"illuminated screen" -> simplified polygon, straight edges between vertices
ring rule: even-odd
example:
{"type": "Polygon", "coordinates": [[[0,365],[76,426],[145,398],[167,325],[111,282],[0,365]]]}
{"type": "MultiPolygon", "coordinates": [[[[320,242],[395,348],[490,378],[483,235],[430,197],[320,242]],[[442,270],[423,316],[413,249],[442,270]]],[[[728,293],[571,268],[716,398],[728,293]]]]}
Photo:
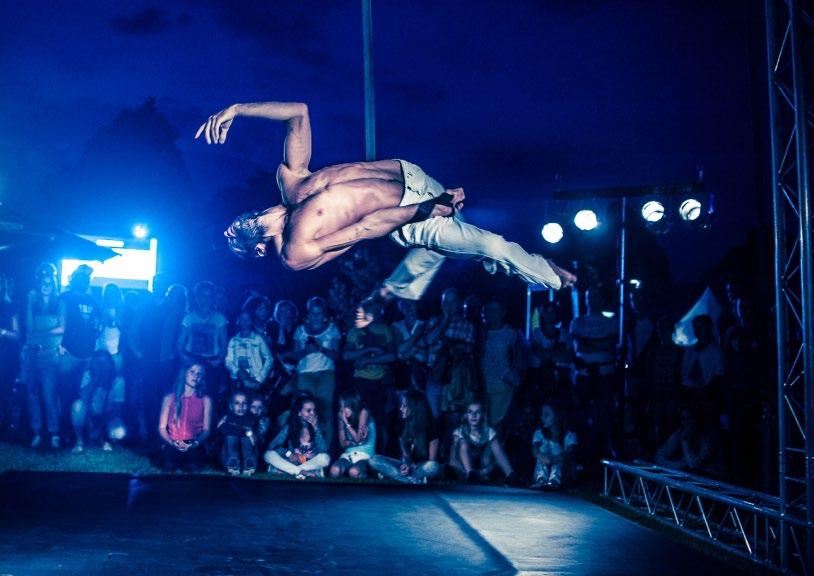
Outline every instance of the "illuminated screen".
{"type": "Polygon", "coordinates": [[[153,238],[149,240],[149,244],[144,241],[133,241],[130,246],[125,240],[83,236],[101,246],[108,247],[119,255],[102,262],[71,259],[63,259],[60,263],[61,274],[60,278],[62,287],[67,286],[72,272],[83,263],[94,269],[91,285],[102,287],[106,284],[112,282],[124,289],[136,289],[151,290],[153,278],[157,269],[157,239],[153,238]]]}

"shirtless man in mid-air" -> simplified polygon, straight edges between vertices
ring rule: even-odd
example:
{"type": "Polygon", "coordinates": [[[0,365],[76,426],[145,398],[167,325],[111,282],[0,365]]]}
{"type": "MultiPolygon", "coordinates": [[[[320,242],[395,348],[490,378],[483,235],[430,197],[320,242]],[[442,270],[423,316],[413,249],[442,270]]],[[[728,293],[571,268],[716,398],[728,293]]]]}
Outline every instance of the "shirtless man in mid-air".
{"type": "Polygon", "coordinates": [[[211,116],[197,131],[196,138],[203,136],[208,144],[223,144],[234,119],[239,116],[255,117],[284,122],[287,126],[283,159],[277,170],[277,181],[282,194],[282,203],[260,212],[242,214],[235,219],[225,232],[231,250],[240,255],[263,258],[271,250],[276,252],[285,266],[294,270],[313,269],[339,256],[360,241],[390,235],[393,240],[410,250],[391,276],[383,282],[378,295],[385,299],[396,297],[417,300],[421,297],[446,257],[479,260],[491,274],[500,267],[508,274],[517,274],[527,282],[557,289],[575,284],[576,276],[536,254],[531,254],[500,236],[464,222],[459,212],[465,198],[463,189],[446,189],[415,165],[402,160],[386,160],[333,165],[311,172],[309,166],[311,155],[311,131],[307,106],[302,103],[268,103],[235,104],[211,116]]]}

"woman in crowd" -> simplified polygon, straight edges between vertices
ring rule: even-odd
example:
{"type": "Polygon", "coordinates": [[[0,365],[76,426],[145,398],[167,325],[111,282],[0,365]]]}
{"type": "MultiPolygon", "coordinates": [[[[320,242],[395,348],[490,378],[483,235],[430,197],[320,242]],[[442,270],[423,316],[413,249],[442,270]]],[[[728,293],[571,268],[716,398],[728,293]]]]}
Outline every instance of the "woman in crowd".
{"type": "Polygon", "coordinates": [[[724,472],[722,441],[721,433],[715,421],[714,406],[699,407],[690,403],[681,408],[681,425],[658,450],[655,456],[656,463],[664,467],[679,470],[687,470],[714,477],[722,477],[724,472]]]}
{"type": "Polygon", "coordinates": [[[172,471],[180,468],[193,471],[203,466],[205,455],[203,444],[210,434],[212,415],[212,402],[209,396],[205,394],[205,366],[202,361],[192,360],[185,362],[178,375],[172,392],[164,397],[159,418],[159,433],[164,443],[159,456],[159,465],[166,471],[172,471]]]}
{"type": "MultiPolygon", "coordinates": [[[[71,409],[71,418],[76,437],[76,443],[71,452],[80,453],[84,451],[84,432],[88,427],[89,439],[101,441],[102,449],[110,452],[113,448],[108,437],[109,433],[106,429],[103,433],[105,423],[112,423],[121,418],[124,392],[124,378],[118,373],[114,358],[108,350],[100,349],[93,353],[88,370],[83,373],[80,385],[79,398],[73,402],[71,409]]],[[[123,436],[123,427],[114,425],[109,430],[120,440],[123,436]]]]}
{"type": "Polygon", "coordinates": [[[276,417],[290,405],[290,398],[295,386],[297,361],[293,354],[295,346],[294,335],[298,313],[296,305],[289,300],[279,300],[274,307],[273,318],[268,325],[268,345],[274,359],[274,363],[270,380],[268,399],[268,412],[272,417],[276,417]]]}
{"type": "Polygon", "coordinates": [[[28,293],[26,313],[26,341],[21,354],[21,375],[27,385],[28,395],[29,422],[34,435],[30,445],[37,449],[42,443],[42,415],[41,402],[45,404],[46,420],[52,448],[59,448],[61,444],[59,399],[57,385],[61,342],[65,327],[65,310],[58,297],[56,268],[51,262],[39,265],[36,276],[36,288],[28,293]]]}
{"type": "Polygon", "coordinates": [[[327,444],[320,429],[315,400],[311,394],[303,394],[294,399],[288,421],[271,442],[264,456],[265,461],[269,464],[271,472],[287,473],[299,479],[311,476],[322,476],[324,468],[330,464],[330,457],[327,452],[327,444]]]}
{"type": "Polygon", "coordinates": [[[450,454],[449,464],[451,468],[470,483],[475,483],[482,479],[488,479],[498,466],[511,484],[515,477],[512,466],[507,457],[494,429],[488,425],[487,418],[482,405],[480,401],[474,401],[468,405],[464,414],[461,425],[453,432],[453,442],[450,454]]]}
{"type": "Polygon", "coordinates": [[[439,457],[440,440],[436,423],[425,395],[418,390],[409,390],[404,393],[399,408],[400,416],[403,421],[403,430],[400,438],[401,460],[377,454],[369,459],[369,466],[383,476],[404,483],[424,483],[440,474],[441,467],[438,461],[439,457]]]}
{"type": "Polygon", "coordinates": [[[265,296],[257,295],[251,295],[244,303],[241,311],[249,314],[254,332],[266,339],[268,338],[268,327],[270,315],[270,308],[269,301],[265,296]]]}
{"type": "Polygon", "coordinates": [[[550,404],[545,404],[541,410],[541,428],[534,432],[532,440],[532,453],[535,459],[534,480],[533,488],[558,489],[573,481],[575,476],[575,458],[577,446],[577,437],[576,433],[568,429],[561,412],[557,410],[550,404]]]}
{"type": "Polygon", "coordinates": [[[339,400],[339,408],[337,424],[337,436],[339,444],[344,450],[340,457],[334,462],[330,469],[331,477],[339,477],[347,474],[354,478],[367,476],[367,461],[375,452],[376,433],[375,422],[371,419],[369,411],[362,405],[362,401],[358,391],[350,390],[341,394],[339,400]]]}

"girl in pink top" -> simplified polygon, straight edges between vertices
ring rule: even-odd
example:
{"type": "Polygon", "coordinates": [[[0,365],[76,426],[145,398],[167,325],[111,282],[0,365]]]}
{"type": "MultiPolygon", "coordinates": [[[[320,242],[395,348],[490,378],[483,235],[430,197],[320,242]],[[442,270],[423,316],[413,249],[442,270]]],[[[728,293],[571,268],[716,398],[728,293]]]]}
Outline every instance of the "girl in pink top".
{"type": "Polygon", "coordinates": [[[159,465],[166,471],[172,471],[180,468],[194,471],[202,466],[205,454],[202,444],[209,435],[211,426],[212,403],[210,397],[206,395],[204,383],[205,367],[200,361],[192,360],[184,364],[176,380],[173,391],[164,397],[159,420],[159,433],[164,443],[159,456],[159,465]]]}

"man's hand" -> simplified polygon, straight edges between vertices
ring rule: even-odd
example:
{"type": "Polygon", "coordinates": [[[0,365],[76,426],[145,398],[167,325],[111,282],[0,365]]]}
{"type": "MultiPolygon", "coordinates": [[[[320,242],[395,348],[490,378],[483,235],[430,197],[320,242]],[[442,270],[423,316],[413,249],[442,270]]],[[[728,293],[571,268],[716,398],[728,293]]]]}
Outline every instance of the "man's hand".
{"type": "Polygon", "coordinates": [[[227,133],[233,121],[237,114],[237,109],[236,105],[232,105],[211,116],[196,132],[195,139],[198,139],[203,133],[207,144],[223,144],[226,139],[227,133]]]}
{"type": "Polygon", "coordinates": [[[561,288],[571,287],[576,285],[577,281],[577,277],[572,273],[566,270],[561,268],[555,264],[552,260],[548,260],[549,264],[553,270],[560,278],[562,283],[561,288]]]}
{"type": "Polygon", "coordinates": [[[430,218],[439,216],[442,217],[448,217],[452,216],[458,211],[463,209],[465,196],[463,188],[458,188],[454,189],[447,189],[444,194],[430,201],[435,203],[428,217],[430,218]]]}

